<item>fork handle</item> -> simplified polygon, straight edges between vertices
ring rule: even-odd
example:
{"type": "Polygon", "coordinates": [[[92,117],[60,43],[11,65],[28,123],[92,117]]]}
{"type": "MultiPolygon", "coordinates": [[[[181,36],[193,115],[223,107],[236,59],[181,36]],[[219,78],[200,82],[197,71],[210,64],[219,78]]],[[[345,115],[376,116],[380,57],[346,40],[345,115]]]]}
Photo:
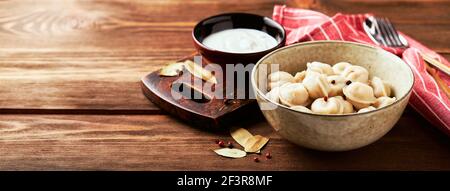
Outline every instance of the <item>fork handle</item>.
{"type": "Polygon", "coordinates": [[[438,85],[443,92],[444,92],[448,99],[450,99],[450,87],[448,87],[444,81],[441,78],[438,74],[436,68],[432,67],[426,63],[425,62],[427,72],[431,75],[438,85]]]}
{"type": "Polygon", "coordinates": [[[424,60],[438,69],[443,72],[447,74],[448,75],[450,75],[450,67],[442,63],[435,59],[431,56],[427,54],[421,53],[420,54],[424,60]]]}

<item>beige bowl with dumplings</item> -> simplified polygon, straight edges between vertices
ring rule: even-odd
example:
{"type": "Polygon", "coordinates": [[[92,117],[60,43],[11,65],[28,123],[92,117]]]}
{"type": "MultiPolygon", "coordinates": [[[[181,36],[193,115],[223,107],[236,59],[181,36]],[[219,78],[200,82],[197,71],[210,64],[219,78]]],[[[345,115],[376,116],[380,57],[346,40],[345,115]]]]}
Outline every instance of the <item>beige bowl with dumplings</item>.
{"type": "Polygon", "coordinates": [[[382,49],[356,43],[337,41],[315,41],[288,46],[274,51],[259,60],[252,71],[251,82],[258,103],[266,119],[280,136],[298,145],[308,148],[325,151],[345,151],[359,148],[375,142],[388,132],[400,118],[408,102],[414,81],[413,73],[408,65],[398,57],[382,49]],[[370,74],[369,79],[376,75],[390,84],[397,101],[390,105],[370,112],[338,115],[326,115],[295,111],[283,105],[270,101],[265,95],[266,91],[267,77],[271,72],[271,64],[279,64],[279,70],[288,72],[292,74],[306,69],[306,64],[313,61],[318,61],[332,65],[343,61],[366,68],[370,74]]]}

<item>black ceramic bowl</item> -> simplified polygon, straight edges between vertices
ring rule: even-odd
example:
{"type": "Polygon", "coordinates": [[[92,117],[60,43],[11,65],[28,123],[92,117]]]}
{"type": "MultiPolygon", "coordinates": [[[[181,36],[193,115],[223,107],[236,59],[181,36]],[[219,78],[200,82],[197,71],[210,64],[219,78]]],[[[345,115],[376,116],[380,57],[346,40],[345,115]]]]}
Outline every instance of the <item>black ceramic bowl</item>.
{"type": "Polygon", "coordinates": [[[284,46],[286,38],[285,30],[279,23],[267,17],[246,13],[228,13],[214,16],[201,20],[194,28],[192,34],[195,46],[201,55],[211,62],[221,64],[232,64],[241,63],[245,64],[252,63],[256,63],[261,58],[270,52],[284,46]],[[246,53],[233,53],[220,51],[207,47],[202,44],[203,39],[213,33],[228,29],[233,29],[235,28],[241,28],[254,29],[265,32],[273,37],[277,40],[278,44],[273,48],[258,52],[246,53]]]}

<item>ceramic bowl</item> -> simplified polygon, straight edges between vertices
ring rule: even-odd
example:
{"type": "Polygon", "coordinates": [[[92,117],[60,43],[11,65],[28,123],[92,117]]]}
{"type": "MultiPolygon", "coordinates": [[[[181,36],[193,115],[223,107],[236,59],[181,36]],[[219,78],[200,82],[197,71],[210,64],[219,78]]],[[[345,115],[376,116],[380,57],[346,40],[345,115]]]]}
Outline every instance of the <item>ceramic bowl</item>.
{"type": "Polygon", "coordinates": [[[225,14],[213,16],[200,21],[194,28],[192,32],[192,37],[196,48],[201,55],[213,63],[224,64],[232,64],[241,63],[246,64],[251,63],[255,63],[262,57],[270,52],[283,46],[284,46],[286,37],[284,29],[282,26],[270,18],[253,14],[245,13],[227,13],[225,14]],[[235,28],[243,28],[260,30],[270,35],[276,39],[278,43],[275,47],[264,51],[249,53],[230,53],[217,50],[207,47],[202,44],[203,39],[210,35],[210,34],[228,29],[233,29],[235,28]]]}
{"type": "Polygon", "coordinates": [[[389,131],[399,119],[408,103],[414,80],[413,74],[409,66],[398,57],[382,49],[361,44],[338,41],[318,41],[314,42],[301,43],[285,47],[272,52],[262,58],[252,70],[252,86],[259,105],[265,117],[273,128],[284,138],[300,146],[323,151],[341,151],[350,150],[362,147],[374,142],[379,139],[389,131]],[[340,115],[327,115],[299,112],[282,105],[269,101],[265,95],[267,75],[270,74],[270,64],[279,64],[279,69],[293,74],[306,69],[306,62],[320,61],[331,65],[343,61],[362,66],[370,72],[370,78],[375,75],[390,83],[397,101],[389,106],[365,113],[359,113],[340,115]]]}

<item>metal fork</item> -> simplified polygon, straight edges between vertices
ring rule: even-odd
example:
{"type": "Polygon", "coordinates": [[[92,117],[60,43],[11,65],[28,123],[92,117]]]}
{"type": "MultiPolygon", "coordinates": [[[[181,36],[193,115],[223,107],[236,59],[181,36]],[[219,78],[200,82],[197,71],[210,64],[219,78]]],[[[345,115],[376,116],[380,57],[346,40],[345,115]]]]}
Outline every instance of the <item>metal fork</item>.
{"type": "MultiPolygon", "coordinates": [[[[368,35],[375,43],[384,45],[384,46],[405,48],[409,46],[408,43],[404,37],[398,33],[391,21],[387,18],[375,17],[372,16],[367,18],[364,23],[364,28],[368,34],[368,35]]],[[[424,53],[420,53],[421,57],[427,62],[448,75],[450,75],[450,68],[434,58],[430,55],[424,53]]]]}
{"type": "Polygon", "coordinates": [[[406,40],[400,35],[398,33],[391,21],[387,18],[377,17],[369,17],[365,20],[364,24],[364,28],[369,35],[369,37],[373,39],[372,40],[378,44],[381,44],[385,46],[394,47],[408,47],[408,44],[406,40]]]}

